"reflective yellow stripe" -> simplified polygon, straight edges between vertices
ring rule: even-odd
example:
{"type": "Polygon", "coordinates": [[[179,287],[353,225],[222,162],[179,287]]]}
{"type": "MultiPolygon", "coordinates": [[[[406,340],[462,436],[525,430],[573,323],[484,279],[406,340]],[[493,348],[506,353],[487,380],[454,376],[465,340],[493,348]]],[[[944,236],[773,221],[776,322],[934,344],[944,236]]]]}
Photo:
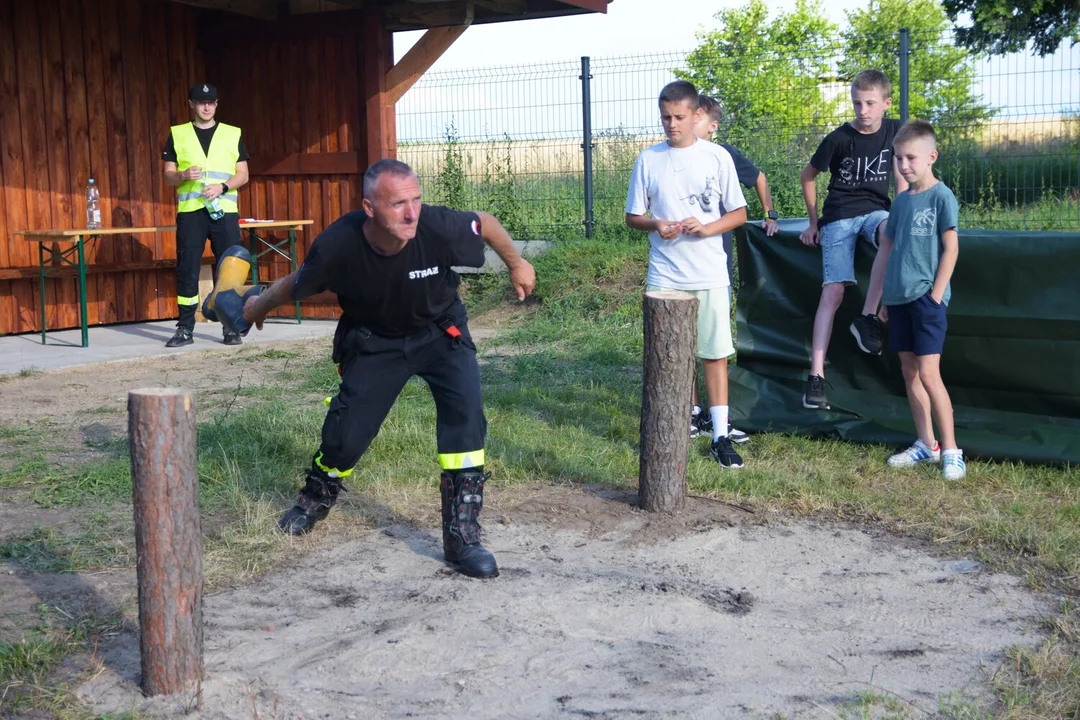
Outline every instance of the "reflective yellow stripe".
{"type": "Polygon", "coordinates": [[[315,457],[314,461],[319,468],[328,475],[333,478],[342,478],[347,477],[353,473],[354,467],[347,470],[339,470],[335,468],[330,468],[322,463],[322,453],[315,457]]]}
{"type": "Polygon", "coordinates": [[[442,453],[438,456],[440,465],[443,470],[457,470],[481,466],[485,465],[485,458],[483,449],[461,453],[442,453]]]}
{"type": "Polygon", "coordinates": [[[177,296],[177,301],[179,305],[186,306],[198,305],[200,299],[198,295],[189,297],[177,296]]]}

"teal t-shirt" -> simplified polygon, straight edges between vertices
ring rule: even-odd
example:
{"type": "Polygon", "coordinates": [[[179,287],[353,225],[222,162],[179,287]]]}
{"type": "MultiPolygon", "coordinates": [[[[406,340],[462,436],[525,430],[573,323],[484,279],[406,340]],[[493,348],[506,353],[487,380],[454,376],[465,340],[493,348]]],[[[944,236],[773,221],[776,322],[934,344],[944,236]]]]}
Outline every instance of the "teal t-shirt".
{"type": "MultiPolygon", "coordinates": [[[[914,301],[930,291],[935,281],[942,251],[941,239],[944,232],[958,227],[958,203],[952,191],[941,181],[917,195],[906,191],[897,195],[892,204],[885,233],[894,242],[885,273],[882,303],[886,305],[901,305],[914,301]]],[[[952,287],[946,286],[942,304],[948,305],[952,287]]]]}

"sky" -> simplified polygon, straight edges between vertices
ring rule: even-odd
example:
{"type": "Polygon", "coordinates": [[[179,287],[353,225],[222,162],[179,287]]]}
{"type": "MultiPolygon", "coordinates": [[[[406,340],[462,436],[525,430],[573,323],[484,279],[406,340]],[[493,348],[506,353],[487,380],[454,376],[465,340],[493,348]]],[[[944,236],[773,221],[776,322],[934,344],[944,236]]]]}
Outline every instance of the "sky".
{"type": "MultiPolygon", "coordinates": [[[[606,15],[596,13],[558,18],[477,25],[468,29],[431,68],[432,72],[453,69],[578,59],[582,56],[596,57],[665,51],[686,51],[696,46],[695,35],[699,29],[716,29],[715,15],[723,9],[741,7],[747,0],[613,0],[606,15]]],[[[825,4],[830,20],[842,24],[845,11],[866,5],[865,0],[830,0],[825,4]]],[[[395,62],[420,38],[424,31],[394,34],[395,62]]],[[[788,11],[794,7],[794,0],[769,0],[768,5],[773,12],[788,11]]]]}
{"type": "MultiPolygon", "coordinates": [[[[698,32],[719,29],[718,12],[744,6],[748,0],[613,0],[606,14],[594,13],[558,18],[486,24],[470,27],[429,70],[428,80],[448,71],[469,70],[473,72],[445,76],[436,84],[421,82],[398,103],[399,139],[405,141],[438,139],[452,120],[464,139],[480,136],[501,136],[504,132],[518,138],[536,135],[551,138],[580,136],[579,62],[582,56],[593,58],[593,130],[649,125],[660,131],[652,97],[672,77],[670,68],[697,45],[698,32]],[[482,69],[519,65],[514,71],[485,73],[482,69]],[[677,62],[657,54],[680,54],[677,62]]],[[[1080,111],[1080,45],[1064,46],[1046,60],[1024,54],[976,61],[977,92],[1005,118],[1023,121],[1057,115],[1066,110],[1080,111]]],[[[824,5],[831,21],[845,27],[847,12],[867,6],[867,0],[828,0],[824,5]]],[[[394,35],[395,60],[399,60],[424,32],[418,31],[394,35]]],[[[772,15],[792,10],[796,0],[767,0],[772,15]]]]}

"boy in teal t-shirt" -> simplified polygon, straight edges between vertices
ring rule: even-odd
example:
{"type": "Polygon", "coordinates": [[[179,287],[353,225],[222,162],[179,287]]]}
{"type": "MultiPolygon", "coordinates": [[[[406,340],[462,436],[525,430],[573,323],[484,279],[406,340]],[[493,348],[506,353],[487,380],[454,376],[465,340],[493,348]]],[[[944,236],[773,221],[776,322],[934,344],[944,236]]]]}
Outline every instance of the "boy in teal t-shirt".
{"type": "Polygon", "coordinates": [[[962,452],[956,445],[952,404],[940,374],[940,360],[947,328],[946,309],[951,296],[950,281],[958,256],[958,203],[952,192],[933,175],[932,167],[938,156],[934,129],[929,122],[914,119],[899,129],[893,144],[893,152],[899,171],[910,187],[898,194],[893,203],[875,263],[885,263],[882,303],[888,308],[890,348],[898,352],[918,438],[910,448],[887,459],[892,467],[910,467],[921,462],[941,463],[943,476],[951,481],[965,477],[966,467],[962,452]],[[933,420],[937,421],[942,443],[935,441],[933,420]]]}

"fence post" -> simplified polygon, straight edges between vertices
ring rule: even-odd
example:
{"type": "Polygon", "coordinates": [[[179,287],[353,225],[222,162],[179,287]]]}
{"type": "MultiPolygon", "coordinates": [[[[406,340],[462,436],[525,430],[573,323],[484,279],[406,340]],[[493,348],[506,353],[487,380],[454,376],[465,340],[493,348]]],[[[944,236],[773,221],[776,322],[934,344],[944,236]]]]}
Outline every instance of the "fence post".
{"type": "Polygon", "coordinates": [[[695,356],[698,300],[690,294],[676,291],[647,291],[643,300],[643,327],[644,335],[642,403],[640,427],[639,506],[649,512],[668,512],[681,509],[685,505],[687,467],[690,449],[689,433],[686,428],[690,407],[690,398],[696,365],[695,356]]]}
{"type": "Polygon", "coordinates": [[[183,694],[188,702],[200,705],[203,668],[203,631],[202,604],[203,578],[201,528],[198,507],[198,480],[195,412],[190,391],[174,389],[150,388],[128,392],[130,458],[132,471],[143,692],[146,696],[183,694]]]}
{"type": "Polygon", "coordinates": [[[906,123],[909,119],[909,98],[910,78],[909,65],[910,43],[910,30],[902,27],[899,32],[899,74],[900,96],[900,120],[906,123]]]}
{"type": "Polygon", "coordinates": [[[589,56],[582,56],[581,61],[582,101],[583,113],[583,140],[582,147],[584,154],[584,193],[585,215],[584,221],[586,238],[591,238],[594,230],[592,152],[593,148],[591,122],[591,85],[590,60],[589,56]]]}

